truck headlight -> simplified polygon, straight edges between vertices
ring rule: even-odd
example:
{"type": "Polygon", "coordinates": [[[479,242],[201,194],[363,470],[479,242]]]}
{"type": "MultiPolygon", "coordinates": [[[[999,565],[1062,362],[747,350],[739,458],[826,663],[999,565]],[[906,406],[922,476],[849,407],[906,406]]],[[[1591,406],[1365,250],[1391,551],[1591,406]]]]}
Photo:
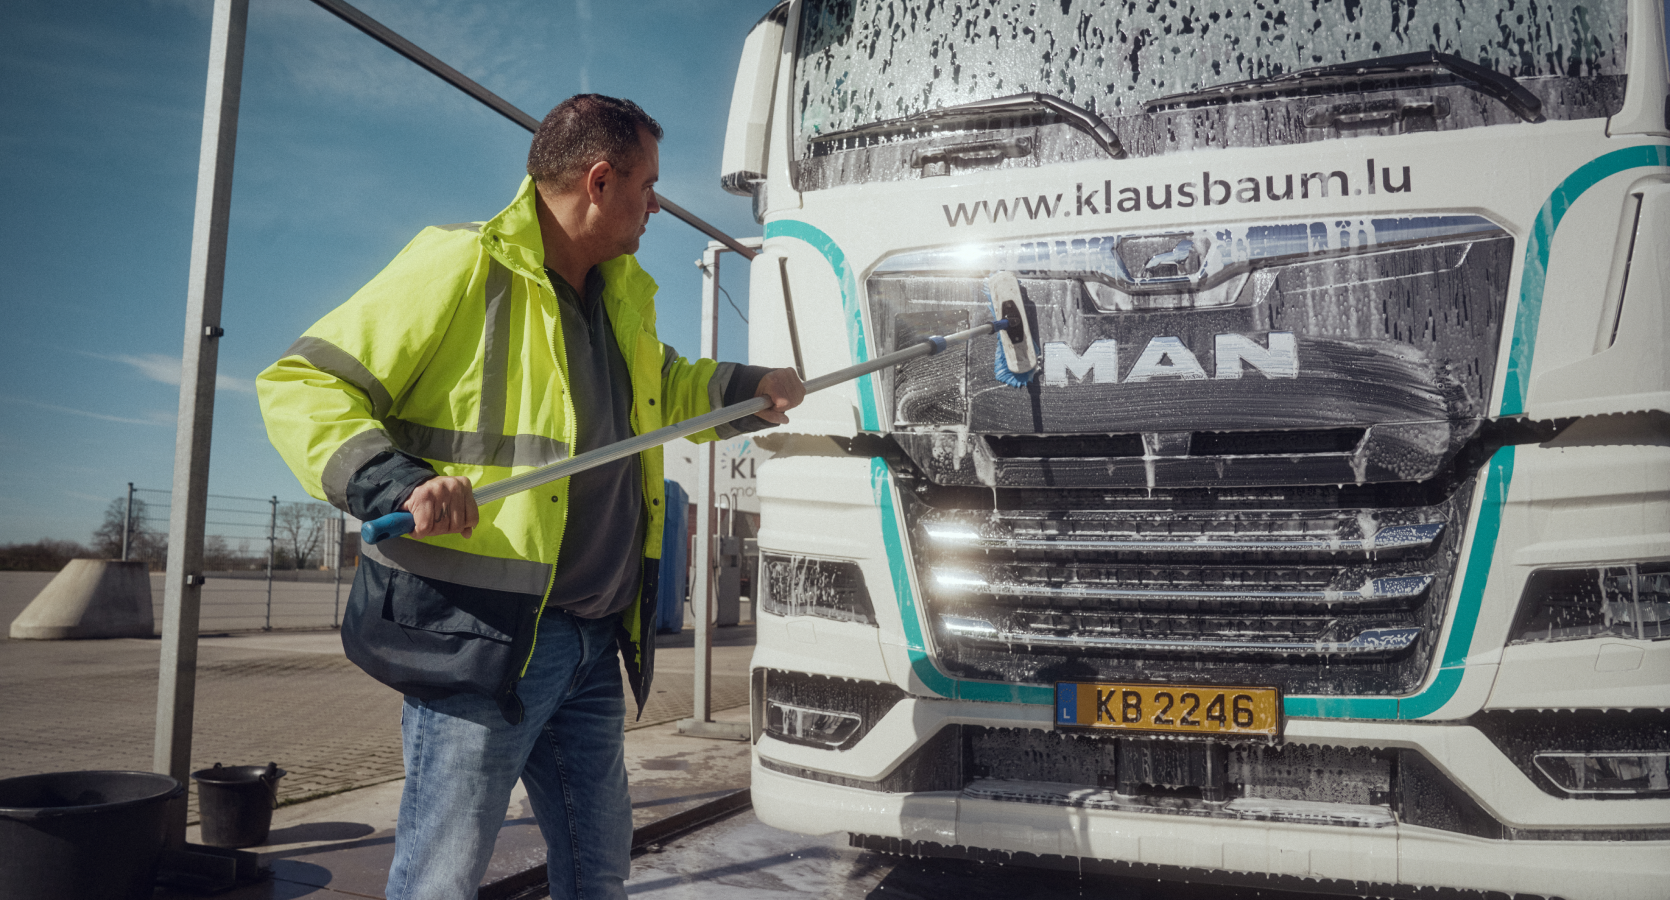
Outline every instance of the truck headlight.
{"type": "Polygon", "coordinates": [[[856,622],[874,626],[876,622],[873,605],[860,568],[855,562],[775,553],[762,553],[759,603],[764,611],[781,616],[812,616],[839,621],[856,622]]]}
{"type": "Polygon", "coordinates": [[[761,733],[786,742],[828,749],[846,749],[854,745],[907,694],[893,684],[819,676],[806,673],[769,669],[754,669],[752,680],[752,698],[758,727],[754,739],[761,733]]]}
{"type": "Polygon", "coordinates": [[[1586,568],[1544,569],[1533,572],[1527,582],[1513,628],[1511,643],[1523,643],[1607,637],[1646,640],[1670,638],[1670,562],[1659,561],[1586,568]]]}
{"type": "Polygon", "coordinates": [[[828,748],[841,747],[858,729],[861,723],[857,715],[792,705],[767,698],[765,709],[765,731],[780,740],[828,748]]]}

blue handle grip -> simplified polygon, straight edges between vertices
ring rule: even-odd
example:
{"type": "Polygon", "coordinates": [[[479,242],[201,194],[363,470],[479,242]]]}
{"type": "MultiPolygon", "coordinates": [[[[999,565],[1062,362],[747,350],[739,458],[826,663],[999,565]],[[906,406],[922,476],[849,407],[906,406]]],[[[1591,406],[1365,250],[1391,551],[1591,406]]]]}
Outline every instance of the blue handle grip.
{"type": "Polygon", "coordinates": [[[389,538],[410,533],[415,529],[415,520],[410,512],[396,512],[363,523],[361,531],[362,542],[369,544],[375,544],[389,538]]]}

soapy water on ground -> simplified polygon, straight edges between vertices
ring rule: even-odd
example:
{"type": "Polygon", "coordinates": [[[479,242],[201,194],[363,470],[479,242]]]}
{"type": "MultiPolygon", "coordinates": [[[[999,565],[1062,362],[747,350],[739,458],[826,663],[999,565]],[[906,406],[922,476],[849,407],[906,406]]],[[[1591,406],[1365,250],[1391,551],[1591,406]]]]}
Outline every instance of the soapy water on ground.
{"type": "Polygon", "coordinates": [[[749,810],[636,859],[626,892],[632,897],[661,900],[774,900],[797,897],[834,900],[1081,900],[1328,900],[1328,895],[1113,876],[959,860],[902,857],[851,848],[845,834],[805,837],[762,824],[749,810]]]}

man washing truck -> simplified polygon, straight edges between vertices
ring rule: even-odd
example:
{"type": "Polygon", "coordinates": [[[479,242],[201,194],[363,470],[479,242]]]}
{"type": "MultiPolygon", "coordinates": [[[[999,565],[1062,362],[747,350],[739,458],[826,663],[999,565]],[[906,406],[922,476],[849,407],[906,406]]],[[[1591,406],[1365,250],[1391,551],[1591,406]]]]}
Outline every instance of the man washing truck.
{"type": "Polygon", "coordinates": [[[471,489],[754,396],[770,398],[771,408],[697,441],[783,423],[804,394],[795,372],[681,358],[655,336],[654,282],[632,257],[656,205],[660,126],[632,102],[585,93],[552,109],[532,140],[527,177],[512,204],[487,222],[424,229],[377,278],[314,326],[257,381],[271,440],[308,491],[366,520],[404,509],[416,519],[412,536],[365,546],[342,629],[346,655],[370,674],[406,695],[402,724],[406,774],[387,896],[406,900],[475,896],[516,780],[524,781],[547,847],[552,897],[625,897],[632,825],[624,764],[622,658],[641,706],[653,671],[652,619],[664,507],[660,448],[476,508],[471,489]]]}
{"type": "Polygon", "coordinates": [[[1429,896],[1437,888],[1579,898],[1663,898],[1670,875],[1670,140],[1662,0],[1443,3],[1193,0],[1189,2],[792,0],[766,15],[745,43],[728,130],[723,184],[752,198],[766,238],[751,268],[751,360],[823,373],[989,319],[997,277],[1018,279],[1042,366],[1023,391],[996,384],[991,337],[807,399],[758,478],[762,521],[752,801],[763,822],[797,831],[848,833],[857,847],[1179,879],[1391,896],[1429,896]]]}

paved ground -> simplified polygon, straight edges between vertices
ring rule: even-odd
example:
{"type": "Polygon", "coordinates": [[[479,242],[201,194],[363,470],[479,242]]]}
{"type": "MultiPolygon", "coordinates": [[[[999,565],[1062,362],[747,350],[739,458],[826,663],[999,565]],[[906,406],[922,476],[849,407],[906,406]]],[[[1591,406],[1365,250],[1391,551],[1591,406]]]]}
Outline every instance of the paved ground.
{"type": "MultiPolygon", "coordinates": [[[[290,900],[302,897],[324,900],[353,897],[382,898],[393,851],[393,839],[402,782],[392,782],[278,809],[267,844],[256,849],[262,865],[272,869],[271,879],[218,895],[221,900],[290,900]]],[[[678,735],[673,723],[631,730],[627,735],[626,755],[635,826],[640,826],[748,786],[748,743],[706,740],[678,735]]],[[[484,885],[544,864],[544,844],[521,786],[513,793],[484,885]]],[[[160,889],[154,900],[191,900],[193,895],[160,889]]],[[[719,720],[739,721],[746,718],[746,707],[716,715],[719,720]]],[[[188,841],[198,841],[197,829],[189,830],[188,841]]]]}
{"type": "MultiPolygon", "coordinates": [[[[383,898],[400,792],[399,696],[372,681],[343,659],[334,631],[215,636],[201,641],[193,767],[276,761],[287,770],[270,837],[258,851],[272,878],[219,896],[227,900],[383,898]]],[[[898,858],[851,849],[843,835],[805,836],[770,828],[746,811],[636,860],[627,893],[661,900],[802,897],[838,900],[905,898],[912,900],[1052,900],[1088,897],[1129,900],[1302,900],[1284,892],[1094,877],[1009,866],[898,858]]],[[[88,768],[150,769],[159,641],[131,640],[0,643],[0,776],[88,768]]],[[[749,744],[679,736],[671,720],[689,715],[693,636],[688,632],[659,640],[657,690],[642,719],[628,724],[627,753],[635,824],[639,826],[747,786],[749,744]]],[[[746,722],[747,672],[753,628],[718,629],[714,669],[716,719],[746,722]]],[[[521,788],[512,796],[484,884],[542,864],[544,847],[521,788]]],[[[48,578],[28,573],[0,573],[0,623],[9,623],[48,578]]],[[[191,895],[158,889],[156,900],[184,900],[191,895]]]]}
{"type": "MultiPolygon", "coordinates": [[[[280,783],[280,802],[289,803],[402,778],[399,730],[401,697],[363,674],[343,657],[335,631],[211,636],[200,641],[192,767],[277,763],[290,774],[280,783]]],[[[2,641],[0,650],[0,777],[83,769],[151,769],[160,642],[154,638],[83,641],[2,641]]],[[[628,729],[643,728],[691,715],[694,636],[687,633],[659,639],[655,691],[640,720],[628,722],[628,729]]],[[[752,627],[716,629],[714,709],[723,709],[747,703],[746,665],[754,643],[752,627]]],[[[9,625],[52,573],[0,573],[0,623],[9,625]]]]}

